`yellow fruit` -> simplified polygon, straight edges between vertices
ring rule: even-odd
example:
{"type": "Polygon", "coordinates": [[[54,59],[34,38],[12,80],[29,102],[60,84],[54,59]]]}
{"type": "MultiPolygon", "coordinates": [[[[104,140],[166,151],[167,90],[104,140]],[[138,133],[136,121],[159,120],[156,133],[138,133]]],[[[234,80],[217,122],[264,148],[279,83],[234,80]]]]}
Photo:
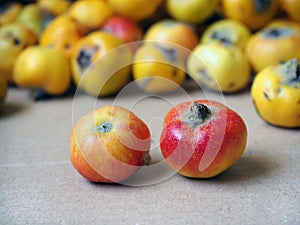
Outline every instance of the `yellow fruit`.
{"type": "Polygon", "coordinates": [[[254,71],[256,73],[269,66],[274,66],[278,64],[286,61],[292,58],[296,58],[300,59],[300,27],[296,22],[286,21],[281,20],[279,21],[275,21],[268,25],[268,26],[252,35],[249,39],[246,48],[247,55],[254,71]]]}
{"type": "Polygon", "coordinates": [[[165,93],[176,90],[183,83],[185,79],[186,75],[184,71],[184,64],[183,59],[180,58],[177,49],[174,45],[167,44],[163,45],[162,43],[158,44],[153,44],[147,43],[138,49],[134,57],[133,72],[133,77],[136,82],[138,87],[142,90],[147,93],[165,93]]]}
{"type": "Polygon", "coordinates": [[[3,25],[8,24],[14,22],[17,18],[23,7],[24,6],[20,3],[16,2],[9,2],[0,6],[0,10],[2,11],[0,14],[0,26],[3,25]]]}
{"type": "Polygon", "coordinates": [[[262,119],[273,125],[278,126],[292,128],[300,127],[300,64],[298,59],[292,59],[283,64],[268,67],[259,72],[255,77],[251,89],[251,94],[255,108],[262,119]]]}
{"type": "Polygon", "coordinates": [[[132,59],[132,54],[131,50],[127,45],[123,45],[123,41],[112,34],[102,31],[94,31],[79,40],[74,49],[71,60],[73,76],[76,85],[80,89],[91,95],[98,96],[105,96],[115,94],[129,82],[130,76],[130,66],[132,59]]]}
{"type": "Polygon", "coordinates": [[[74,46],[79,40],[82,36],[77,27],[75,23],[69,16],[65,15],[60,15],[55,18],[47,27],[43,32],[40,37],[40,45],[53,47],[61,51],[65,54],[65,56],[69,58],[71,56],[74,46]]]}
{"type": "Polygon", "coordinates": [[[241,90],[247,86],[250,80],[250,66],[246,56],[243,51],[239,48],[234,46],[225,44],[218,41],[214,41],[203,44],[199,44],[193,51],[188,60],[187,66],[189,74],[193,79],[201,85],[215,91],[221,91],[225,93],[232,93],[241,90]]]}
{"type": "Polygon", "coordinates": [[[263,1],[259,0],[222,0],[221,2],[222,6],[222,10],[226,18],[236,19],[242,22],[252,30],[257,30],[263,27],[274,18],[277,12],[279,7],[278,0],[263,1]]]}
{"type": "Polygon", "coordinates": [[[201,43],[205,43],[217,40],[223,42],[228,42],[232,44],[237,47],[244,49],[246,45],[247,41],[251,34],[251,32],[248,27],[239,21],[238,20],[230,19],[223,19],[215,22],[210,25],[204,32],[201,37],[201,43]]]}
{"type": "Polygon", "coordinates": [[[112,9],[105,0],[90,0],[88,1],[77,1],[72,4],[69,9],[68,12],[71,18],[73,18],[79,25],[81,29],[85,32],[87,32],[94,29],[99,28],[104,21],[113,15],[113,13],[112,9]]]}
{"type": "Polygon", "coordinates": [[[71,4],[72,3],[68,0],[38,0],[37,3],[38,6],[44,10],[45,10],[56,16],[57,16],[66,12],[68,8],[71,4]]]}
{"type": "Polygon", "coordinates": [[[16,59],[19,54],[27,47],[36,43],[37,39],[36,35],[24,25],[20,23],[13,23],[9,24],[6,24],[1,27],[0,28],[0,74],[4,75],[8,82],[13,83],[12,72],[13,67],[16,59]]]}
{"type": "Polygon", "coordinates": [[[141,21],[149,18],[154,15],[159,6],[162,4],[163,0],[112,0],[107,0],[107,1],[114,11],[116,13],[131,19],[135,21],[141,21]]]}
{"type": "Polygon", "coordinates": [[[60,51],[53,48],[49,48],[41,46],[30,46],[23,51],[18,57],[15,63],[13,71],[13,78],[16,84],[21,87],[28,88],[34,88],[43,89],[47,93],[54,95],[59,95],[65,93],[69,86],[71,81],[71,77],[70,72],[69,63],[66,57],[60,51]]]}

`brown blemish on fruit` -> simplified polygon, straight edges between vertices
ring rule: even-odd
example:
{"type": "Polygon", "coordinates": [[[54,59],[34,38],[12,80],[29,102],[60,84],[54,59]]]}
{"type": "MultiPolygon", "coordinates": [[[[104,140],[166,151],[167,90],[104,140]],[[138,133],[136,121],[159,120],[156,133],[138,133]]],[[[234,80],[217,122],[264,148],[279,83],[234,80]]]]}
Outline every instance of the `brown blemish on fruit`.
{"type": "Polygon", "coordinates": [[[16,46],[20,45],[21,42],[20,41],[18,38],[14,37],[13,40],[14,45],[16,45],[16,46]]]}
{"type": "Polygon", "coordinates": [[[211,78],[208,73],[206,69],[202,68],[201,68],[197,70],[197,73],[206,80],[209,81],[211,81],[211,78]]]}
{"type": "Polygon", "coordinates": [[[175,77],[177,77],[177,69],[175,68],[173,68],[172,72],[172,76],[175,77]]]}
{"type": "Polygon", "coordinates": [[[271,100],[268,94],[266,94],[268,93],[264,91],[263,94],[265,98],[269,101],[271,101],[271,100]]]}
{"type": "Polygon", "coordinates": [[[236,83],[233,82],[229,83],[228,87],[231,88],[232,88],[236,85],[234,84],[236,83]]]}

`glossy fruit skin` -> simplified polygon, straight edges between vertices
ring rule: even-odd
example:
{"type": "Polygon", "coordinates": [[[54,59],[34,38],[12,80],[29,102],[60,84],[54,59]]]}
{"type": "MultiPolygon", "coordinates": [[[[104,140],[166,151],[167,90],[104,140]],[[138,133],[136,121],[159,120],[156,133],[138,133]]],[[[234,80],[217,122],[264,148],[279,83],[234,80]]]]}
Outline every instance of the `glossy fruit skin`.
{"type": "Polygon", "coordinates": [[[176,46],[167,44],[163,45],[160,43],[151,42],[145,44],[138,49],[134,56],[134,61],[132,70],[134,80],[139,88],[145,92],[154,94],[167,93],[175,90],[181,85],[182,85],[186,77],[184,70],[184,63],[182,59],[181,60],[177,51],[176,46]]]}
{"type": "Polygon", "coordinates": [[[173,0],[167,0],[166,3],[167,11],[171,16],[173,18],[177,20],[178,20],[191,23],[200,23],[204,21],[214,14],[213,13],[217,10],[217,0],[187,0],[183,1],[173,0]]]}
{"type": "Polygon", "coordinates": [[[128,43],[136,41],[141,41],[143,38],[143,31],[140,25],[134,21],[125,17],[121,16],[112,16],[104,22],[105,23],[101,26],[100,30],[108,32],[113,34],[119,38],[125,43],[128,43]]]}
{"type": "Polygon", "coordinates": [[[216,176],[231,167],[241,156],[246,146],[247,138],[247,127],[243,120],[238,114],[221,103],[209,100],[197,100],[193,102],[184,102],[177,105],[170,110],[165,116],[163,128],[161,135],[161,139],[160,145],[163,156],[171,167],[181,175],[194,178],[210,178],[216,176]],[[198,124],[187,122],[190,116],[191,108],[194,102],[202,104],[209,108],[211,114],[209,118],[198,124]]]}
{"type": "Polygon", "coordinates": [[[295,128],[300,127],[300,77],[300,65],[298,59],[292,59],[283,64],[268,67],[259,72],[254,79],[251,88],[251,96],[256,110],[259,116],[265,121],[275,126],[290,128],[295,128]],[[289,75],[289,68],[293,68],[291,74],[289,75]],[[296,65],[291,66],[292,60],[296,65]],[[294,78],[287,78],[292,75],[294,78]],[[298,70],[296,67],[298,64],[298,70]]]}
{"type": "Polygon", "coordinates": [[[256,73],[269,66],[274,66],[278,64],[288,60],[292,58],[296,58],[300,59],[300,28],[299,24],[289,21],[280,20],[276,20],[263,29],[257,32],[250,37],[246,47],[246,52],[253,69],[256,73]],[[277,34],[277,36],[269,35],[273,33],[277,34]],[[279,34],[284,32],[285,35],[279,34]]]}
{"type": "Polygon", "coordinates": [[[201,36],[201,43],[206,43],[218,40],[220,41],[224,41],[225,40],[233,44],[234,46],[239,47],[242,49],[245,49],[247,41],[251,34],[251,32],[249,28],[238,20],[230,19],[222,19],[213,23],[206,28],[204,32],[201,36]]]}
{"type": "Polygon", "coordinates": [[[163,0],[151,0],[153,1],[145,0],[107,0],[108,3],[113,10],[115,14],[121,15],[131,19],[134,21],[140,22],[150,18],[150,17],[154,15],[159,6],[162,4],[163,0]]]}
{"type": "Polygon", "coordinates": [[[36,43],[37,39],[36,35],[29,29],[24,25],[18,22],[14,23],[6,24],[0,27],[0,59],[1,57],[0,66],[0,74],[4,75],[6,79],[9,83],[14,83],[12,75],[12,72],[15,61],[19,54],[26,48],[36,43]]]}
{"type": "Polygon", "coordinates": [[[18,86],[26,88],[35,88],[44,90],[47,94],[58,95],[65,93],[70,86],[71,78],[70,72],[69,63],[66,57],[60,51],[53,48],[49,48],[42,46],[37,45],[28,47],[20,54],[16,60],[13,70],[13,79],[18,86]]]}
{"type": "Polygon", "coordinates": [[[265,26],[274,18],[278,10],[279,6],[278,0],[272,0],[262,4],[260,0],[222,0],[221,5],[222,3],[222,10],[226,18],[229,18],[239,20],[252,30],[256,30],[260,29],[265,26]]]}
{"type": "Polygon", "coordinates": [[[113,183],[118,183],[128,178],[140,168],[145,162],[145,157],[148,157],[151,141],[150,132],[146,124],[134,114],[123,107],[110,105],[101,107],[98,109],[81,117],[73,127],[70,140],[70,159],[75,169],[85,178],[90,181],[96,182],[113,183]],[[102,132],[99,128],[103,123],[110,124],[112,128],[106,132],[102,132]]]}
{"type": "Polygon", "coordinates": [[[111,8],[106,1],[98,0],[90,0],[88,1],[77,1],[71,4],[68,11],[68,15],[76,21],[82,32],[87,33],[100,27],[104,21],[113,15],[113,12],[111,8]]]}
{"type": "Polygon", "coordinates": [[[196,32],[192,27],[185,23],[178,21],[170,19],[163,19],[151,25],[145,33],[144,38],[145,41],[155,41],[170,42],[179,45],[182,49],[183,47],[182,54],[180,51],[180,55],[182,55],[183,59],[187,59],[187,53],[193,49],[195,48],[195,47],[199,42],[199,38],[196,32]]]}
{"type": "Polygon", "coordinates": [[[300,23],[300,15],[299,11],[300,7],[300,1],[298,0],[279,0],[280,8],[286,13],[289,18],[290,19],[296,22],[300,23]]]}
{"type": "Polygon", "coordinates": [[[102,31],[95,31],[80,39],[76,45],[75,45],[71,60],[73,79],[78,88],[93,96],[106,96],[115,94],[125,86],[129,82],[131,74],[132,51],[128,46],[124,45],[122,41],[112,34],[102,31]]]}
{"type": "Polygon", "coordinates": [[[240,48],[222,43],[218,41],[206,43],[204,44],[200,44],[194,49],[192,54],[189,57],[187,64],[187,69],[190,76],[197,82],[204,87],[208,88],[211,90],[219,92],[220,91],[226,93],[233,93],[241,90],[245,88],[248,84],[250,80],[250,66],[247,58],[243,51],[240,48]]]}
{"type": "Polygon", "coordinates": [[[70,58],[72,54],[74,47],[81,38],[83,35],[79,30],[75,22],[69,16],[65,15],[60,15],[53,19],[51,22],[45,29],[42,33],[39,41],[40,45],[45,46],[53,47],[63,52],[66,57],[70,58]]]}

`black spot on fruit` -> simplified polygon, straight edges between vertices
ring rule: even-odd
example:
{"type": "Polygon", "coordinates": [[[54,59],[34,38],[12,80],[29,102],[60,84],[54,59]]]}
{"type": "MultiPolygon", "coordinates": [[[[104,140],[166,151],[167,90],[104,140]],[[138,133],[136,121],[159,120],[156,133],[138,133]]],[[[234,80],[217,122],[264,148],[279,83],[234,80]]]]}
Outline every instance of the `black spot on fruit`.
{"type": "Polygon", "coordinates": [[[266,94],[268,93],[264,91],[263,94],[265,98],[269,101],[271,101],[271,100],[268,94],[266,94]]]}
{"type": "Polygon", "coordinates": [[[296,81],[300,82],[300,63],[297,67],[296,72],[296,76],[294,80],[295,81],[296,81]]]}
{"type": "Polygon", "coordinates": [[[156,47],[161,50],[161,51],[168,61],[172,62],[176,62],[176,60],[178,57],[177,51],[173,48],[166,48],[162,46],[157,44],[157,45],[154,46],[156,47]]]}
{"type": "Polygon", "coordinates": [[[92,63],[92,59],[93,55],[101,48],[98,46],[94,46],[93,48],[89,49],[81,49],[76,59],[78,64],[82,70],[88,67],[92,63]]]}
{"type": "Polygon", "coordinates": [[[232,42],[227,35],[221,32],[215,31],[214,31],[211,36],[211,38],[216,39],[214,40],[218,40],[223,44],[227,45],[231,45],[233,44],[232,42]]]}
{"type": "Polygon", "coordinates": [[[294,31],[292,29],[283,27],[273,27],[269,28],[266,28],[266,29],[262,31],[262,35],[264,38],[271,39],[275,39],[288,37],[293,35],[294,33],[294,31]]]}
{"type": "Polygon", "coordinates": [[[18,38],[14,37],[16,38],[13,38],[13,43],[16,47],[17,46],[21,44],[21,42],[18,38]]]}
{"type": "Polygon", "coordinates": [[[268,11],[272,4],[273,0],[254,0],[254,3],[255,11],[257,14],[261,14],[267,11],[268,11]]]}
{"type": "Polygon", "coordinates": [[[81,68],[85,68],[89,66],[91,63],[91,58],[92,56],[90,52],[85,50],[86,49],[82,49],[79,53],[79,54],[76,59],[78,64],[81,68]]]}

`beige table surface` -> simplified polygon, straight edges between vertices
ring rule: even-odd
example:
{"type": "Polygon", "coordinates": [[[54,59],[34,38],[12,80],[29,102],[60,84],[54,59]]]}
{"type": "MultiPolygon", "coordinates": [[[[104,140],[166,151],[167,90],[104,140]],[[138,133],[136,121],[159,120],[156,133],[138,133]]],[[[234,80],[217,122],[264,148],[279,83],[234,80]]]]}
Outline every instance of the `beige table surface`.
{"type": "Polygon", "coordinates": [[[99,106],[113,103],[130,108],[150,126],[153,139],[153,147],[151,151],[154,166],[161,158],[157,147],[162,118],[171,105],[186,100],[190,97],[194,99],[206,97],[192,84],[186,87],[187,93],[180,91],[166,96],[154,97],[144,96],[132,86],[118,96],[97,100],[84,94],[78,94],[42,102],[33,102],[28,97],[28,90],[10,89],[5,106],[1,113],[0,122],[0,224],[166,224],[300,224],[300,129],[292,130],[278,128],[268,125],[258,117],[252,105],[248,90],[238,94],[225,96],[205,91],[207,98],[223,102],[241,115],[247,124],[249,136],[246,149],[241,159],[229,170],[216,178],[207,180],[192,180],[172,173],[166,168],[149,175],[149,179],[138,177],[140,185],[116,185],[94,184],[83,179],[73,168],[69,159],[69,138],[73,122],[76,122],[79,117],[99,106]]]}

